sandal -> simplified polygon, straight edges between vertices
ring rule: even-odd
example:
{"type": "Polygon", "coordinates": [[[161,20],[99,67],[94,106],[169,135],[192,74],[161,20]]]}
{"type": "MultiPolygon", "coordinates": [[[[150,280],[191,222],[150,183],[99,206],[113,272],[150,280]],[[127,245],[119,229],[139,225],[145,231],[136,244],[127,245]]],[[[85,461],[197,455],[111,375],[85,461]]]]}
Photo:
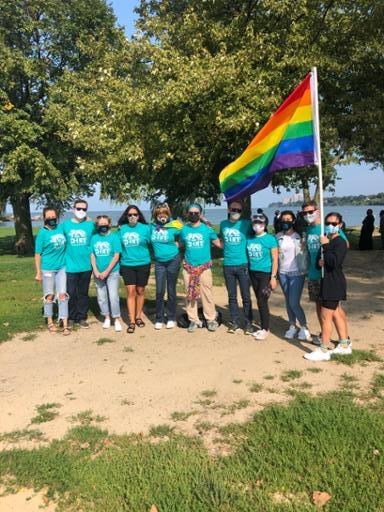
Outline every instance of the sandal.
{"type": "Polygon", "coordinates": [[[145,326],[145,325],[144,321],[140,318],[136,318],[135,322],[137,326],[137,327],[141,328],[145,326]]]}
{"type": "Polygon", "coordinates": [[[47,326],[49,332],[52,333],[57,332],[57,328],[55,324],[53,323],[48,323],[47,326]]]}
{"type": "Polygon", "coordinates": [[[135,332],[135,324],[136,323],[132,322],[128,324],[128,327],[126,332],[131,334],[135,332]]]}
{"type": "Polygon", "coordinates": [[[71,332],[69,328],[67,327],[65,327],[62,331],[62,335],[65,336],[67,336],[71,334],[71,332]]]}

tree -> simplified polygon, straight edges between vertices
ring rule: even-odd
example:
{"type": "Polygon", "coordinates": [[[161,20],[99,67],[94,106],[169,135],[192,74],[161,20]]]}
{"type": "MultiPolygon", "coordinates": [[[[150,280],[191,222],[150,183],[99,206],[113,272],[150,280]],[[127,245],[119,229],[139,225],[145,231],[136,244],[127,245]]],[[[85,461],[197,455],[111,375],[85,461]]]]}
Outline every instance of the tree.
{"type": "MultiPolygon", "coordinates": [[[[367,87],[362,78],[367,67],[367,53],[370,66],[382,67],[382,8],[365,0],[351,2],[344,0],[298,0],[293,6],[289,0],[142,0],[138,11],[137,34],[118,51],[103,56],[77,75],[76,85],[65,75],[59,85],[59,92],[50,109],[59,120],[61,138],[84,151],[83,167],[96,173],[104,194],[120,199],[137,194],[153,200],[164,195],[175,205],[195,196],[217,203],[221,198],[218,182],[219,172],[242,152],[258,129],[314,64],[319,68],[320,81],[322,148],[325,185],[332,186],[336,177],[335,165],[360,157],[382,164],[380,143],[357,143],[355,123],[360,122],[358,133],[377,124],[375,138],[382,127],[382,116],[363,117],[368,105],[360,99],[367,87]]],[[[277,174],[273,185],[308,189],[310,183],[316,183],[316,171],[313,167],[277,174]]],[[[381,104],[383,96],[378,86],[380,71],[374,85],[368,87],[374,111],[381,104]]]]}
{"type": "Polygon", "coordinates": [[[92,45],[102,40],[107,50],[122,36],[115,28],[115,16],[104,0],[16,0],[12,2],[0,0],[0,199],[9,198],[15,216],[16,248],[18,253],[29,253],[34,249],[30,213],[30,200],[50,201],[60,205],[69,199],[71,195],[89,191],[93,181],[92,177],[83,173],[78,162],[80,155],[75,152],[72,143],[58,139],[55,120],[46,118],[46,107],[53,86],[65,71],[75,72],[89,64],[92,45]]]}

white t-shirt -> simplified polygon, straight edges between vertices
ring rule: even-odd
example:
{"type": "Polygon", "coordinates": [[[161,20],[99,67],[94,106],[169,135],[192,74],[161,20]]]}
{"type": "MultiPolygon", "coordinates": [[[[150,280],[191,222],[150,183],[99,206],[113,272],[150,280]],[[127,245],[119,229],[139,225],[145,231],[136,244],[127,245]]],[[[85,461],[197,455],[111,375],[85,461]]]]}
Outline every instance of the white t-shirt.
{"type": "Polygon", "coordinates": [[[279,273],[285,273],[298,272],[298,267],[296,259],[296,248],[298,234],[294,231],[291,235],[285,234],[278,239],[280,256],[279,261],[279,273]]]}

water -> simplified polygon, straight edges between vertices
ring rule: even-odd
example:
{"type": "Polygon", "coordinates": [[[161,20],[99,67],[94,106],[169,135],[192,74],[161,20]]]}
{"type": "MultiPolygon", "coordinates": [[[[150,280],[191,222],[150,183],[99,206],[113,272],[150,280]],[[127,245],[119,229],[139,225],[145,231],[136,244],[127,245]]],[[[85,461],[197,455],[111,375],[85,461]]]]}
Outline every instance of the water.
{"type": "MultiPolygon", "coordinates": [[[[325,207],[325,213],[336,211],[341,214],[348,227],[360,226],[362,221],[366,214],[366,210],[371,207],[366,205],[360,206],[345,205],[347,206],[333,207],[325,207]]],[[[227,214],[226,209],[218,208],[206,208],[205,216],[212,224],[217,225],[226,218],[227,214]]],[[[88,214],[91,218],[96,218],[97,215],[106,214],[110,216],[115,226],[123,210],[120,211],[89,211],[88,214]]],[[[375,225],[379,225],[379,212],[384,209],[384,206],[371,206],[372,210],[373,208],[375,219],[375,225]]],[[[263,211],[268,217],[271,224],[274,216],[275,207],[271,208],[263,208],[263,211]]],[[[152,212],[144,210],[143,213],[147,220],[150,221],[152,212]]],[[[73,216],[71,212],[64,212],[63,219],[71,218],[73,216]]],[[[38,227],[42,225],[42,220],[32,222],[33,226],[38,227]]],[[[8,226],[13,226],[12,221],[2,224],[8,226]]],[[[291,208],[295,213],[299,209],[296,207],[291,208]]],[[[33,215],[38,215],[42,212],[34,212],[33,215]]],[[[256,213],[256,208],[252,208],[253,213],[256,213]]],[[[286,207],[281,207],[280,212],[286,207]]]]}

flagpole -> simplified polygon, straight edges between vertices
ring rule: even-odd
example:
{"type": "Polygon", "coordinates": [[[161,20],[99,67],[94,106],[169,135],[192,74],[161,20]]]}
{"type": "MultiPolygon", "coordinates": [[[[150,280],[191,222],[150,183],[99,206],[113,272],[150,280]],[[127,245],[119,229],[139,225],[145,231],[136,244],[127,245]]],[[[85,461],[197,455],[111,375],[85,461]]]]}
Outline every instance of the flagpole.
{"type": "Polygon", "coordinates": [[[313,104],[314,124],[315,145],[316,159],[316,163],[318,170],[319,204],[320,215],[321,225],[321,234],[324,235],[324,213],[323,186],[322,163],[321,158],[320,135],[319,113],[318,100],[318,88],[317,71],[317,67],[313,67],[311,71],[312,77],[311,83],[312,89],[313,104]]]}

